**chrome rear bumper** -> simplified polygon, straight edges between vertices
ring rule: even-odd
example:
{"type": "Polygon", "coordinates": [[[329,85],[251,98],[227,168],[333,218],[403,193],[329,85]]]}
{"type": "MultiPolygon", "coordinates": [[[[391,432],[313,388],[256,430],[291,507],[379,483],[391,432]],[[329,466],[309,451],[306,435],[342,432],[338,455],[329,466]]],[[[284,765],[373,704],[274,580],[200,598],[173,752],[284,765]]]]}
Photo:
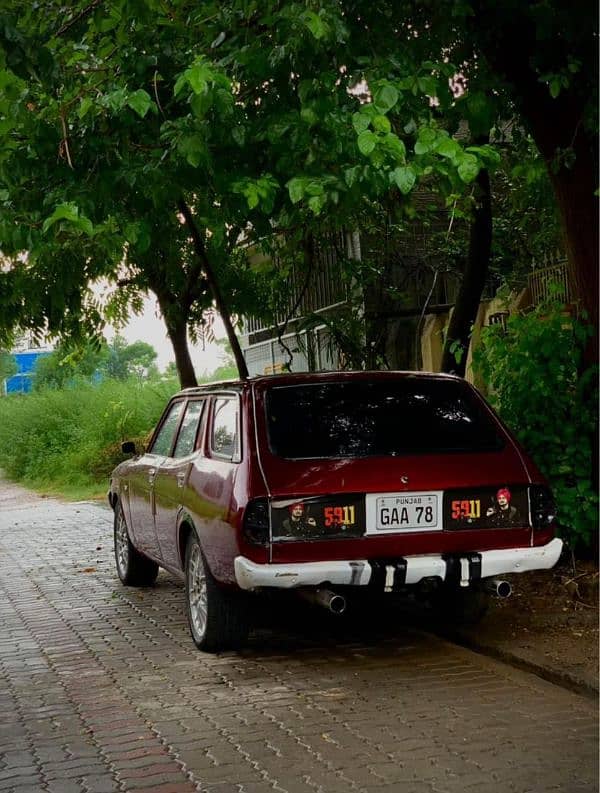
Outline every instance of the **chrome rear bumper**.
{"type": "Polygon", "coordinates": [[[563,545],[562,540],[556,538],[544,546],[484,551],[479,553],[455,554],[453,563],[439,555],[408,556],[389,564],[364,560],[308,562],[289,564],[258,564],[241,555],[235,558],[235,574],[238,585],[246,591],[268,587],[287,589],[298,587],[332,585],[350,585],[365,586],[373,582],[374,577],[383,575],[384,589],[390,591],[399,585],[417,584],[424,578],[437,577],[443,580],[457,575],[457,582],[464,586],[479,579],[540,569],[550,569],[558,561],[563,545]]]}

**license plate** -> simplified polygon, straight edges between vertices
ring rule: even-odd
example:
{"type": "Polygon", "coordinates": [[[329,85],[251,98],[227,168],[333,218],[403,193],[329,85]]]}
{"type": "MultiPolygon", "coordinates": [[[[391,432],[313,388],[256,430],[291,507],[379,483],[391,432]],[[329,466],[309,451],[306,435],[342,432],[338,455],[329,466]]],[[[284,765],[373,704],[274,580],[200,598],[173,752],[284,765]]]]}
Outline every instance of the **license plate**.
{"type": "Polygon", "coordinates": [[[368,496],[367,509],[371,519],[368,523],[369,527],[374,525],[376,533],[406,531],[424,531],[441,529],[439,508],[441,492],[414,492],[412,493],[400,493],[368,496]]]}

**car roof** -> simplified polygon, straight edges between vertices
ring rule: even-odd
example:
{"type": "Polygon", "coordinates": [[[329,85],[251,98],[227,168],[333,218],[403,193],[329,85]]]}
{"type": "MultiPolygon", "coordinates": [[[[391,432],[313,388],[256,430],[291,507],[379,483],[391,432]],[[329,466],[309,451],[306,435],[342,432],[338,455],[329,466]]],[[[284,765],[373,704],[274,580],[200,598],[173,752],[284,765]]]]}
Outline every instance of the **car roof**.
{"type": "Polygon", "coordinates": [[[453,374],[396,370],[387,370],[345,371],[335,370],[331,371],[289,373],[268,375],[262,375],[251,377],[246,380],[231,380],[217,381],[183,389],[174,396],[181,396],[200,395],[219,391],[234,390],[256,387],[262,389],[266,387],[277,386],[316,384],[324,382],[344,381],[404,379],[415,378],[427,380],[450,380],[467,382],[453,374]]]}

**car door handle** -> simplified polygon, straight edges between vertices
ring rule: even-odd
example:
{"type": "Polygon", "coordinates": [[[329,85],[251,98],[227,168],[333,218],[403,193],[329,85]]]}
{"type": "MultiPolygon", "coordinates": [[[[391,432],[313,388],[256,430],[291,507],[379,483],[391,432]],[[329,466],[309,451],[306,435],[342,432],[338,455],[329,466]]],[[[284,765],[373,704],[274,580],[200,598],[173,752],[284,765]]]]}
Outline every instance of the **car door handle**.
{"type": "Polygon", "coordinates": [[[179,488],[183,488],[185,484],[186,478],[186,472],[180,472],[182,473],[178,473],[176,477],[178,486],[179,488]]]}
{"type": "Polygon", "coordinates": [[[148,472],[148,480],[149,484],[153,484],[156,474],[156,469],[149,469],[148,472]]]}

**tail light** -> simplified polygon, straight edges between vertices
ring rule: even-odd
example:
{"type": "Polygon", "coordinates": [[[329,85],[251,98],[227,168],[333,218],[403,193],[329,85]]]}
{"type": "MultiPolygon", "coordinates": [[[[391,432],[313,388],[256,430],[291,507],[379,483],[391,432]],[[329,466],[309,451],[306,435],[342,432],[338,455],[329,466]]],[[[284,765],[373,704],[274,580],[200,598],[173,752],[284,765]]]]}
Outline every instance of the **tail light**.
{"type": "Polygon", "coordinates": [[[531,521],[534,529],[541,529],[546,528],[552,525],[556,518],[556,506],[550,490],[544,486],[535,485],[530,488],[530,499],[531,521]]]}
{"type": "Polygon", "coordinates": [[[253,545],[268,546],[270,534],[268,500],[265,498],[260,498],[249,502],[244,513],[242,528],[245,539],[253,545]]]}

